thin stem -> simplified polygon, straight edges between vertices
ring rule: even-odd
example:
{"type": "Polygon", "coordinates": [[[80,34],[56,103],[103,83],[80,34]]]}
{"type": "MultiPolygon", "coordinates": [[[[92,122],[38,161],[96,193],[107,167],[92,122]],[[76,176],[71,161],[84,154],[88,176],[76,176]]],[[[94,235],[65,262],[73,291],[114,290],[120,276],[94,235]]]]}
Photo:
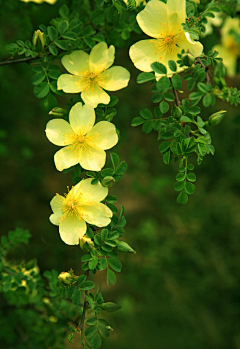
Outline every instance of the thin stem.
{"type": "Polygon", "coordinates": [[[33,60],[39,59],[39,57],[26,57],[28,58],[24,58],[16,60],[9,60],[1,62],[0,61],[0,66],[10,64],[21,63],[25,62],[29,62],[33,60]]]}
{"type": "Polygon", "coordinates": [[[175,98],[176,105],[179,107],[181,106],[181,101],[180,103],[179,97],[177,91],[173,86],[172,82],[172,78],[169,78],[171,83],[175,98]]]}
{"type": "Polygon", "coordinates": [[[201,59],[200,59],[198,56],[196,60],[199,64],[200,62],[201,67],[205,68],[206,74],[206,79],[209,84],[211,84],[211,82],[208,72],[208,68],[206,67],[205,66],[201,59]]]}
{"type": "MultiPolygon", "coordinates": [[[[83,347],[84,345],[84,327],[86,312],[88,307],[88,303],[86,299],[86,297],[84,302],[83,309],[83,310],[81,319],[79,323],[78,327],[81,333],[82,343],[83,347]]],[[[89,278],[89,270],[87,270],[85,274],[86,276],[86,280],[90,279],[89,278]]],[[[84,294],[88,296],[88,292],[90,291],[86,290],[84,294]]]]}

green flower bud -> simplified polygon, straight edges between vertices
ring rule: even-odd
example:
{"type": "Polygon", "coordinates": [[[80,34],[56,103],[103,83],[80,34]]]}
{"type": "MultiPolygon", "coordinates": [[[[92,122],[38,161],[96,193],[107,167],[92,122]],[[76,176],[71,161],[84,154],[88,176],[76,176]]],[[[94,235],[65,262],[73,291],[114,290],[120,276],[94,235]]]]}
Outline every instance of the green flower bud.
{"type": "Polygon", "coordinates": [[[46,38],[44,33],[39,30],[38,30],[36,31],[35,31],[33,35],[33,39],[32,41],[34,46],[36,47],[37,51],[42,51],[46,43],[46,38]]]}
{"type": "Polygon", "coordinates": [[[110,176],[106,176],[101,182],[102,186],[105,187],[111,187],[115,184],[115,180],[114,178],[110,176]]]}
{"type": "Polygon", "coordinates": [[[116,241],[117,243],[117,250],[122,251],[120,252],[125,252],[132,253],[136,254],[136,250],[135,252],[126,242],[122,241],[116,241]]]}
{"type": "Polygon", "coordinates": [[[100,306],[102,310],[106,310],[108,312],[113,312],[118,310],[121,309],[121,306],[119,306],[116,304],[112,302],[108,302],[106,303],[102,303],[100,306]]]}
{"type": "Polygon", "coordinates": [[[182,63],[184,66],[191,67],[195,62],[195,58],[191,53],[187,52],[186,54],[185,52],[182,56],[182,63]]]}
{"type": "Polygon", "coordinates": [[[67,110],[62,108],[56,107],[58,108],[53,108],[49,113],[49,115],[59,116],[61,117],[67,115],[67,110]]]}
{"type": "Polygon", "coordinates": [[[75,280],[74,276],[71,273],[67,272],[61,272],[58,277],[58,280],[63,284],[68,285],[72,284],[75,280]]]}
{"type": "Polygon", "coordinates": [[[182,115],[182,110],[181,108],[176,106],[175,104],[172,108],[172,116],[176,119],[180,119],[182,115]]]}
{"type": "Polygon", "coordinates": [[[85,236],[81,238],[80,241],[80,245],[81,249],[87,250],[87,251],[90,249],[88,248],[94,245],[93,241],[89,238],[85,236]]]}
{"type": "Polygon", "coordinates": [[[223,119],[225,115],[226,111],[220,111],[218,112],[217,112],[213,114],[209,117],[209,124],[212,126],[216,126],[220,124],[223,119]]]}

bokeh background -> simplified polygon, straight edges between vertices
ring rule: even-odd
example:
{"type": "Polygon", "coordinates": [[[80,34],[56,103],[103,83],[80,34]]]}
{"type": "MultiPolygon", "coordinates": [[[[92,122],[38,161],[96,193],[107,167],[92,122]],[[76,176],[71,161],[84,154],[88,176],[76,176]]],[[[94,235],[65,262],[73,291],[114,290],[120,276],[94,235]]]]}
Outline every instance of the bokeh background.
{"type": "MultiPolygon", "coordinates": [[[[128,88],[113,94],[119,96],[118,113],[114,121],[121,134],[121,141],[114,149],[129,166],[124,178],[111,189],[111,194],[118,196],[118,206],[125,205],[127,224],[125,240],[137,251],[136,255],[121,255],[120,259],[123,264],[123,273],[119,274],[117,284],[112,288],[107,288],[105,271],[97,273],[96,280],[101,282],[105,299],[121,305],[123,310],[110,314],[109,321],[115,329],[109,339],[105,340],[103,348],[126,349],[160,348],[167,349],[240,349],[240,145],[240,117],[239,108],[228,105],[218,100],[215,107],[203,109],[202,117],[206,120],[211,113],[221,109],[228,110],[224,121],[217,127],[211,129],[213,143],[216,149],[216,156],[206,156],[201,166],[196,165],[197,189],[187,205],[180,206],[176,201],[176,193],[173,189],[178,164],[164,165],[158,147],[157,134],[153,132],[148,135],[143,134],[140,126],[136,128],[131,127],[131,121],[144,108],[152,109],[150,84],[136,85],[136,77],[139,73],[130,60],[128,54],[128,48],[142,37],[136,34],[126,41],[126,46],[117,50],[115,64],[125,66],[131,73],[131,80],[128,88]]],[[[1,83],[0,104],[1,121],[0,125],[1,197],[0,211],[1,235],[17,227],[28,228],[33,236],[29,246],[21,251],[26,259],[37,258],[41,272],[53,268],[61,272],[73,268],[76,274],[81,273],[81,250],[76,246],[67,246],[60,239],[57,227],[50,224],[48,218],[51,213],[49,202],[56,192],[63,193],[71,182],[70,175],[57,172],[53,162],[53,156],[57,148],[45,138],[45,125],[50,118],[43,106],[43,102],[34,96],[31,82],[32,70],[28,63],[0,66],[0,79],[1,83]]],[[[33,31],[42,23],[48,25],[51,18],[58,16],[58,7],[65,1],[59,1],[54,5],[19,4],[18,0],[0,1],[0,61],[9,58],[4,46],[18,39],[31,40],[33,31]]],[[[202,41],[207,50],[220,41],[219,27],[202,41]]],[[[227,80],[229,85],[240,88],[240,80],[238,74],[235,78],[227,80]]],[[[70,95],[58,98],[63,108],[70,99],[70,95]]],[[[76,344],[66,343],[66,348],[77,348],[76,344]]]]}

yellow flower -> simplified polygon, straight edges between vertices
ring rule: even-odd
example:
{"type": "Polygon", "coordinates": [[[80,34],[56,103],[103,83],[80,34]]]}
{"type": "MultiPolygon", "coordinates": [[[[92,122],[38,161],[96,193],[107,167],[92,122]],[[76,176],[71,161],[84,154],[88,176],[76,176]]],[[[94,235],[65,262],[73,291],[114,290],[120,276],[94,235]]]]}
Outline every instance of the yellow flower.
{"type": "Polygon", "coordinates": [[[57,152],[54,157],[56,168],[61,171],[79,163],[85,170],[100,171],[105,164],[106,156],[105,150],[112,148],[118,141],[115,125],[107,121],[101,121],[94,126],[95,120],[95,112],[92,106],[85,104],[84,106],[79,102],[74,105],[71,109],[69,115],[70,124],[66,121],[62,119],[54,119],[49,121],[46,127],[46,136],[53,144],[64,147],[57,152]]]}
{"type": "MultiPolygon", "coordinates": [[[[157,0],[153,0],[148,2],[144,10],[141,11],[137,16],[138,23],[144,33],[154,38],[150,40],[142,40],[131,46],[129,54],[131,59],[136,67],[140,70],[147,72],[152,71],[151,64],[157,61],[165,65],[167,69],[167,73],[170,77],[173,74],[168,66],[168,61],[171,60],[177,61],[178,59],[177,55],[183,49],[190,52],[195,57],[199,56],[202,53],[203,47],[200,42],[195,42],[191,37],[189,33],[184,32],[181,23],[184,23],[186,19],[186,0],[168,0],[167,4],[161,2],[157,0]]],[[[178,66],[177,72],[184,70],[178,66]]]]}
{"type": "Polygon", "coordinates": [[[67,195],[63,196],[58,194],[52,199],[50,204],[54,213],[49,217],[52,224],[59,225],[60,238],[68,245],[77,245],[86,232],[86,222],[100,227],[106,226],[111,222],[112,212],[106,205],[99,203],[108,195],[108,189],[104,187],[99,183],[94,185],[91,184],[92,178],[81,180],[78,184],[71,189],[67,195]]]}
{"type": "Polygon", "coordinates": [[[58,80],[58,89],[62,89],[64,92],[71,93],[76,93],[81,92],[81,97],[84,102],[91,105],[96,108],[99,103],[109,104],[110,100],[110,97],[103,89],[110,91],[115,91],[126,87],[130,78],[130,74],[127,69],[119,66],[115,66],[108,69],[114,62],[115,49],[113,45],[108,48],[106,42],[102,42],[94,46],[89,56],[86,52],[80,50],[74,51],[69,55],[64,56],[62,59],[62,65],[73,75],[67,74],[61,75],[58,80]]]}
{"type": "Polygon", "coordinates": [[[226,67],[228,76],[233,77],[236,73],[237,63],[237,59],[240,55],[240,44],[235,40],[238,40],[240,35],[240,19],[236,18],[227,17],[221,31],[222,39],[221,37],[222,44],[217,45],[213,47],[213,51],[215,50],[219,52],[219,56],[223,59],[223,63],[226,67]]]}
{"type": "Polygon", "coordinates": [[[30,2],[34,2],[38,4],[43,4],[41,3],[46,2],[50,4],[54,4],[57,0],[20,0],[26,3],[30,2]]]}

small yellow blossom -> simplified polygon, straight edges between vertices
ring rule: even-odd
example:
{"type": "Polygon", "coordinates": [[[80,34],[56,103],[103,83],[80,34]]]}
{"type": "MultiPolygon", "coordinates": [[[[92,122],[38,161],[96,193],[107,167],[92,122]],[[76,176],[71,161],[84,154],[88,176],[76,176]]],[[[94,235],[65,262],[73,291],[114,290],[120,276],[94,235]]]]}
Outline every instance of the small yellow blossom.
{"type": "Polygon", "coordinates": [[[93,246],[94,245],[93,241],[89,238],[85,236],[83,236],[80,240],[80,248],[83,249],[85,244],[87,243],[93,246]]]}
{"type": "Polygon", "coordinates": [[[90,55],[81,50],[74,51],[69,55],[65,55],[62,59],[62,65],[73,75],[68,74],[64,74],[59,77],[57,84],[59,90],[62,90],[67,93],[77,93],[81,92],[81,97],[84,102],[91,105],[96,108],[99,103],[109,104],[110,100],[110,96],[102,89],[109,91],[115,91],[126,87],[130,78],[130,74],[127,69],[120,66],[116,66],[109,68],[114,62],[115,50],[114,46],[107,47],[106,42],[102,42],[94,46],[90,54],[90,55]]]}
{"type": "Polygon", "coordinates": [[[233,77],[236,73],[237,63],[237,59],[240,55],[240,47],[239,43],[240,29],[240,22],[239,18],[235,18],[227,17],[221,30],[221,38],[222,44],[214,46],[212,50],[218,51],[219,55],[223,60],[223,64],[226,66],[228,76],[233,77]]]}
{"type": "Polygon", "coordinates": [[[58,0],[20,0],[26,3],[30,2],[34,2],[38,4],[42,4],[44,2],[51,4],[53,4],[58,0]]]}
{"type": "Polygon", "coordinates": [[[70,123],[62,119],[54,119],[49,121],[46,127],[46,136],[53,144],[64,147],[57,152],[54,157],[56,168],[61,171],[79,163],[85,170],[100,171],[105,164],[106,160],[106,154],[104,150],[112,148],[118,141],[115,125],[107,121],[101,121],[94,126],[95,120],[95,112],[93,107],[86,104],[82,107],[82,103],[78,102],[71,108],[69,116],[70,123]]]}
{"type": "MultiPolygon", "coordinates": [[[[168,66],[168,61],[171,60],[177,61],[178,59],[177,55],[183,49],[190,52],[195,57],[201,55],[203,47],[200,42],[195,42],[191,37],[189,33],[185,32],[181,24],[185,22],[186,18],[186,0],[168,0],[167,4],[157,0],[153,0],[148,2],[144,10],[141,11],[137,16],[138,23],[144,33],[154,38],[154,39],[142,40],[131,46],[129,54],[131,59],[136,67],[140,70],[147,72],[152,71],[151,64],[155,62],[159,62],[165,65],[167,69],[167,73],[170,77],[173,74],[168,66]]],[[[177,72],[184,70],[178,66],[177,72]]]]}
{"type": "Polygon", "coordinates": [[[54,213],[49,217],[52,224],[59,225],[60,238],[68,245],[78,245],[80,240],[86,232],[86,222],[99,227],[105,227],[111,222],[112,212],[107,206],[100,202],[104,200],[108,193],[108,189],[102,186],[99,182],[93,185],[91,184],[92,178],[87,179],[83,179],[76,185],[64,196],[58,194],[52,199],[50,204],[54,213]]]}

